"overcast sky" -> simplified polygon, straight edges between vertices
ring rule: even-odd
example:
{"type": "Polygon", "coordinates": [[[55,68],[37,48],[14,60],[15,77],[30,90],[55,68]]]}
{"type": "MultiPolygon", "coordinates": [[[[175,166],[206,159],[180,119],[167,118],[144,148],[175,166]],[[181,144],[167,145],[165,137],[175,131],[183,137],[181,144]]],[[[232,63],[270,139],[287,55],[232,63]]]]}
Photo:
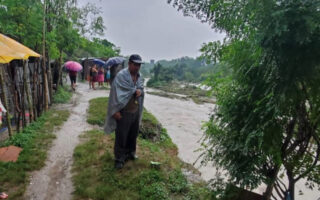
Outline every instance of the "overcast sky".
{"type": "Polygon", "coordinates": [[[167,3],[167,0],[79,0],[79,6],[83,5],[88,2],[95,3],[98,7],[102,8],[102,14],[106,28],[104,37],[116,45],[121,48],[121,54],[125,56],[135,53],[140,54],[145,61],[165,59],[172,59],[184,56],[196,57],[200,55],[199,50],[202,44],[206,42],[222,39],[223,36],[211,29],[209,25],[201,23],[198,19],[189,17],[184,17],[182,13],[177,10],[167,3]]]}

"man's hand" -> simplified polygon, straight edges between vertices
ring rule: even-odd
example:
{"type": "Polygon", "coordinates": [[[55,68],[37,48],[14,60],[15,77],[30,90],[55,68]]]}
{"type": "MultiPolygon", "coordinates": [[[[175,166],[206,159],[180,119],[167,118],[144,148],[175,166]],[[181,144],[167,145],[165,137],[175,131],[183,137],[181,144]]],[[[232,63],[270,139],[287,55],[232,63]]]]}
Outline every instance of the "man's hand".
{"type": "Polygon", "coordinates": [[[141,91],[142,90],[138,89],[136,91],[136,97],[142,96],[141,95],[141,91]]]}
{"type": "Polygon", "coordinates": [[[117,119],[115,120],[120,120],[122,117],[120,112],[116,112],[113,116],[113,118],[117,119]]]}

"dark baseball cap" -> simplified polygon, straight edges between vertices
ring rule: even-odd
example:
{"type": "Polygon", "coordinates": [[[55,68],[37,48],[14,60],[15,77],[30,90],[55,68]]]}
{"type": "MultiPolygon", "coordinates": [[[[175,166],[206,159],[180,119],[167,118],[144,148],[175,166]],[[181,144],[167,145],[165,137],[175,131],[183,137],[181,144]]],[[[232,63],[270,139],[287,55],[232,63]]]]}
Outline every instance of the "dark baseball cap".
{"type": "Polygon", "coordinates": [[[142,60],[141,56],[137,54],[133,54],[129,57],[129,61],[134,62],[132,63],[144,64],[144,62],[142,60]]]}

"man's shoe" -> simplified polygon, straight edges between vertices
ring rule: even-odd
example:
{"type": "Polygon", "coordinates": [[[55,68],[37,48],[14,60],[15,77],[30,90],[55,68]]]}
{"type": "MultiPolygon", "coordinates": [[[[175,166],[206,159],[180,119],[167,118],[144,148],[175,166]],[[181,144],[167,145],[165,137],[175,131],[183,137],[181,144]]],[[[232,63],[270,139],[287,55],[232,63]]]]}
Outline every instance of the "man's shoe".
{"type": "Polygon", "coordinates": [[[118,170],[122,169],[124,166],[125,165],[121,162],[115,162],[115,169],[118,170]]]}
{"type": "Polygon", "coordinates": [[[137,154],[128,154],[126,158],[126,160],[137,160],[138,158],[139,157],[135,155],[137,154]]]}

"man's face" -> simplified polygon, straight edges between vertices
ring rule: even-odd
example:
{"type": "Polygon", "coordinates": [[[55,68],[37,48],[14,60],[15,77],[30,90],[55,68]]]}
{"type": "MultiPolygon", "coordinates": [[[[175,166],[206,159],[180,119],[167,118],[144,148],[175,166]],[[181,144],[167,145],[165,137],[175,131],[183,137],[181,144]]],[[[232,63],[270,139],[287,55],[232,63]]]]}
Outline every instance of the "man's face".
{"type": "Polygon", "coordinates": [[[129,69],[130,73],[137,74],[139,72],[141,65],[142,64],[130,62],[129,62],[128,66],[129,64],[129,69]]]}

